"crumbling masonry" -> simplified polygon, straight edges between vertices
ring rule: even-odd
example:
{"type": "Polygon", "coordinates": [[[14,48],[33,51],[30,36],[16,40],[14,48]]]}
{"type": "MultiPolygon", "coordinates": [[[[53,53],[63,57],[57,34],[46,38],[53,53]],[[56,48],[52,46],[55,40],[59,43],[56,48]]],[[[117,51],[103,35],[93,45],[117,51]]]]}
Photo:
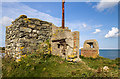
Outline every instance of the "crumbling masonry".
{"type": "Polygon", "coordinates": [[[98,42],[94,39],[90,40],[86,40],[84,43],[83,49],[82,47],[81,50],[81,56],[88,57],[97,58],[99,55],[99,47],[98,42]]]}
{"type": "Polygon", "coordinates": [[[16,20],[12,22],[12,25],[6,27],[6,40],[5,45],[6,55],[11,56],[15,58],[20,58],[21,55],[27,53],[36,51],[38,48],[39,50],[38,46],[39,44],[45,42],[43,41],[49,40],[49,41],[51,45],[51,52],[53,55],[57,55],[67,59],[68,55],[76,55],[78,59],[79,57],[79,33],[78,31],[72,32],[66,26],[63,30],[61,27],[57,27],[53,24],[48,22],[33,18],[27,18],[27,16],[25,15],[21,15],[21,16],[16,19],[16,20]],[[24,47],[24,51],[23,49],[24,47]]]}

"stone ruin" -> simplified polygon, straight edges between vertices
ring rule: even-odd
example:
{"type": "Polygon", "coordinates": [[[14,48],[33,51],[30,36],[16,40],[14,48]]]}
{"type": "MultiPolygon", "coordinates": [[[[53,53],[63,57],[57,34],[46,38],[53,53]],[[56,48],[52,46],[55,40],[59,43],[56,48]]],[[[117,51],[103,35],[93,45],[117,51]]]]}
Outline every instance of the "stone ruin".
{"type": "Polygon", "coordinates": [[[11,25],[6,27],[6,33],[5,48],[6,54],[7,56],[11,56],[15,58],[20,58],[22,54],[23,55],[26,54],[28,51],[28,53],[33,52],[38,49],[39,48],[37,48],[39,44],[45,41],[50,39],[52,35],[51,36],[52,28],[52,23],[47,23],[49,22],[38,20],[40,19],[31,18],[27,18],[27,16],[23,15],[22,15],[19,17],[14,21],[13,21],[11,25]],[[23,49],[24,47],[24,51],[23,49]]]}
{"type": "Polygon", "coordinates": [[[83,49],[82,47],[81,50],[81,56],[88,57],[97,58],[99,55],[99,49],[98,42],[94,39],[90,40],[86,40],[84,43],[83,49]]]}
{"type": "Polygon", "coordinates": [[[37,46],[41,43],[46,42],[44,41],[49,40],[49,42],[51,45],[51,54],[60,56],[66,59],[67,59],[69,55],[76,55],[78,59],[79,57],[79,33],[78,31],[72,32],[67,28],[69,27],[65,27],[65,29],[63,29],[60,27],[58,27],[51,23],[34,18],[27,18],[27,16],[26,15],[22,15],[16,19],[12,23],[11,25],[6,27],[6,34],[5,47],[6,55],[9,56],[13,57],[17,59],[21,57],[22,54],[24,54],[36,51],[37,49],[41,49],[37,46]],[[23,49],[24,47],[24,51],[23,49]]]}
{"type": "Polygon", "coordinates": [[[52,40],[51,38],[52,42],[51,44],[52,46],[52,54],[60,56],[62,56],[62,57],[67,59],[68,57],[68,56],[72,55],[76,55],[78,59],[79,57],[79,32],[78,31],[70,32],[72,31],[67,28],[69,27],[65,27],[65,29],[63,29],[60,27],[51,27],[53,28],[52,31],[53,29],[52,34],[53,32],[52,36],[52,40]]]}

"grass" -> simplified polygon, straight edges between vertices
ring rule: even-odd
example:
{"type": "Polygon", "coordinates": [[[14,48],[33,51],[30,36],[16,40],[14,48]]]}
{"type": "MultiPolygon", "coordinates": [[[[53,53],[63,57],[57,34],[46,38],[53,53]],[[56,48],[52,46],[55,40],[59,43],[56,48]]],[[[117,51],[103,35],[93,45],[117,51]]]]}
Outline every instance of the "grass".
{"type": "Polygon", "coordinates": [[[15,59],[9,59],[11,58],[4,59],[2,60],[3,64],[3,77],[107,77],[105,76],[110,77],[118,77],[118,69],[117,69],[119,64],[117,63],[118,59],[114,60],[111,60],[106,58],[100,57],[96,59],[91,58],[87,58],[81,57],[81,58],[83,62],[84,60],[85,64],[82,62],[76,63],[72,63],[68,62],[63,59],[59,58],[61,57],[50,55],[45,55],[42,57],[41,58],[39,54],[31,54],[33,55],[29,55],[25,58],[22,58],[20,62],[18,62],[18,63],[13,60],[15,59]],[[110,68],[110,72],[108,72],[102,73],[104,72],[99,73],[95,72],[97,71],[99,67],[103,67],[104,66],[108,66],[110,68]]]}
{"type": "Polygon", "coordinates": [[[87,65],[91,68],[98,70],[101,68],[105,67],[103,66],[108,66],[109,70],[109,74],[108,72],[106,76],[118,77],[119,76],[118,73],[120,70],[118,70],[120,67],[120,61],[119,63],[120,59],[120,58],[117,58],[113,60],[99,56],[98,58],[86,58],[82,56],[79,57],[87,64],[85,65],[87,65]]]}
{"type": "Polygon", "coordinates": [[[0,79],[1,79],[2,73],[2,58],[0,56],[0,79]]]}
{"type": "MultiPolygon", "coordinates": [[[[73,77],[82,76],[80,77],[85,76],[89,76],[85,73],[89,72],[91,73],[92,71],[91,70],[87,70],[84,66],[84,64],[80,63],[69,63],[63,59],[59,58],[61,57],[54,56],[50,56],[48,55],[46,59],[40,59],[36,57],[34,57],[30,59],[29,58],[29,57],[26,58],[18,63],[13,61],[14,62],[7,62],[6,64],[6,60],[5,62],[3,58],[3,62],[4,65],[3,70],[3,77],[73,77]]],[[[91,75],[90,73],[89,75],[91,75]]]]}

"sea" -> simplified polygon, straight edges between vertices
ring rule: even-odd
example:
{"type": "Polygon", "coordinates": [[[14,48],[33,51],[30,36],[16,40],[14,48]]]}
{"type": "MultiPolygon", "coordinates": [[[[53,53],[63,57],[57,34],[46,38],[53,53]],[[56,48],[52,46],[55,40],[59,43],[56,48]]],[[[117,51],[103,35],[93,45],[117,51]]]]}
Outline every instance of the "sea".
{"type": "MultiPolygon", "coordinates": [[[[120,49],[99,49],[99,56],[105,57],[106,58],[113,59],[120,58],[120,49]]],[[[1,58],[2,54],[0,51],[0,56],[1,58]]],[[[80,53],[81,55],[81,51],[80,49],[80,53]]],[[[3,55],[4,55],[4,54],[3,53],[3,55]]]]}
{"type": "MultiPolygon", "coordinates": [[[[105,57],[106,58],[113,59],[120,58],[120,49],[99,49],[99,56],[105,57]]],[[[80,53],[81,55],[81,51],[80,49],[80,53]]]]}

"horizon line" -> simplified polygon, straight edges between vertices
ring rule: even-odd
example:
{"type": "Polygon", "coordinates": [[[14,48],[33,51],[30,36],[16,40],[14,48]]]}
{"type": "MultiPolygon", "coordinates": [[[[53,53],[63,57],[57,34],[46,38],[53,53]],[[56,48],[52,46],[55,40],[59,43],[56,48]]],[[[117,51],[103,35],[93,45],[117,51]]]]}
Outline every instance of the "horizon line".
{"type": "MultiPolygon", "coordinates": [[[[120,48],[98,48],[101,49],[120,49],[120,48]]],[[[81,48],[81,47],[79,48],[80,50],[81,48]]],[[[84,47],[82,47],[82,48],[83,48],[84,47]]]]}

